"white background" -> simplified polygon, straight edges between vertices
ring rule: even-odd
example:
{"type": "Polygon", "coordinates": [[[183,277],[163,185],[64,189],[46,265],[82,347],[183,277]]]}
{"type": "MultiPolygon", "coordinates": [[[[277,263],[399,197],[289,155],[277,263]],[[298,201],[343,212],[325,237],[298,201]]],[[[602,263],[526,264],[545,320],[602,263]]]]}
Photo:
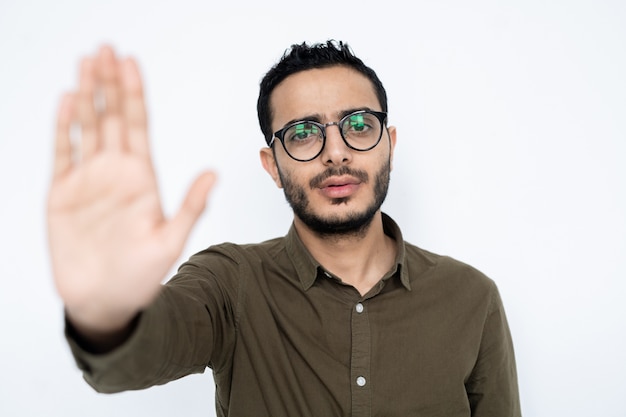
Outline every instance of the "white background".
{"type": "Polygon", "coordinates": [[[138,59],[144,72],[150,110],[154,158],[167,213],[173,213],[193,176],[208,166],[218,170],[221,182],[210,200],[210,208],[194,230],[183,257],[221,241],[254,242],[285,234],[292,216],[288,206],[258,162],[258,150],[264,143],[257,126],[255,107],[259,79],[291,43],[345,39],[386,84],[390,102],[390,122],[398,127],[398,142],[390,194],[383,209],[399,222],[407,240],[435,252],[451,255],[482,270],[499,284],[516,346],[523,413],[527,416],[626,416],[623,400],[626,383],[626,283],[626,2],[619,0],[419,1],[302,2],[281,0],[225,2],[197,1],[32,1],[0,0],[0,395],[0,416],[214,416],[213,383],[210,372],[144,391],[110,395],[97,395],[82,381],[63,338],[62,305],[56,295],[48,267],[44,214],[56,104],[62,92],[74,86],[79,58],[105,41],[138,59]]]}

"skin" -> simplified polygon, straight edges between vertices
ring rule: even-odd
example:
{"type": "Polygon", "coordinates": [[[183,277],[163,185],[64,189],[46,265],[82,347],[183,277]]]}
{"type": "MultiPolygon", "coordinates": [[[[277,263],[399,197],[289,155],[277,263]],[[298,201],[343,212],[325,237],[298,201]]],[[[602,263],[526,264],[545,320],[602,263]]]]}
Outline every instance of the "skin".
{"type": "MultiPolygon", "coordinates": [[[[320,156],[310,162],[298,162],[289,157],[280,143],[276,143],[272,149],[266,147],[260,150],[261,163],[279,188],[285,188],[288,200],[291,194],[306,201],[306,210],[319,219],[340,224],[363,214],[376,203],[375,179],[381,175],[381,170],[390,169],[396,140],[396,129],[390,126],[384,133],[380,143],[372,150],[365,152],[354,151],[344,143],[337,128],[333,126],[327,129],[326,145],[320,156]],[[364,172],[369,180],[365,181],[359,175],[345,174],[346,169],[350,172],[364,172]],[[327,172],[333,173],[322,181],[310,181],[327,172]]],[[[272,129],[276,131],[293,120],[311,119],[326,123],[339,120],[347,110],[367,108],[380,111],[380,107],[371,82],[363,75],[347,67],[335,66],[328,68],[307,70],[289,76],[275,88],[270,98],[273,114],[272,129]]],[[[294,224],[300,237],[310,252],[324,267],[363,294],[367,293],[393,265],[395,258],[395,246],[389,237],[383,233],[381,210],[377,207],[370,221],[362,227],[336,234],[322,233],[298,216],[294,215],[294,224]]]]}

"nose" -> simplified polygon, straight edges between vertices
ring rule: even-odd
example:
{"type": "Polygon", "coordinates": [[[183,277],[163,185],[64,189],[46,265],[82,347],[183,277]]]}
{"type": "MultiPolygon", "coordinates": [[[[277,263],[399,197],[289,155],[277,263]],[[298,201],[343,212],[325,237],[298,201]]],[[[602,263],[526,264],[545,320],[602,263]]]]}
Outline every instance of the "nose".
{"type": "Polygon", "coordinates": [[[351,150],[344,141],[341,135],[339,126],[335,123],[326,125],[326,138],[324,148],[320,156],[325,165],[342,165],[350,162],[352,158],[352,154],[351,150]]]}

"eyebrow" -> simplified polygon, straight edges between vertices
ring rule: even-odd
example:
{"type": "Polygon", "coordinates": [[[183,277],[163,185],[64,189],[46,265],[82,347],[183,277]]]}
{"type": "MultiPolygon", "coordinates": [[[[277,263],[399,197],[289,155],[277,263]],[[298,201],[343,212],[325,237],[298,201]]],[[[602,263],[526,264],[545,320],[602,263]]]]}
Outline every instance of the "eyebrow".
{"type": "MultiPolygon", "coordinates": [[[[294,123],[305,121],[311,121],[321,123],[324,118],[320,113],[316,113],[293,119],[284,124],[283,128],[294,123]]],[[[366,106],[362,107],[348,109],[337,112],[336,115],[337,119],[333,121],[337,122],[348,115],[354,113],[358,111],[376,111],[366,106]]]]}

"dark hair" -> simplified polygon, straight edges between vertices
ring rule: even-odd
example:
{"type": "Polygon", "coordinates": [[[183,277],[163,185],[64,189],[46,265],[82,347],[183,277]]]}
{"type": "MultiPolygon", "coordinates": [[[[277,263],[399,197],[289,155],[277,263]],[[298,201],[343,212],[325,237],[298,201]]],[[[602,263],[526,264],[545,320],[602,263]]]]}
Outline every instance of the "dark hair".
{"type": "Polygon", "coordinates": [[[372,83],[383,112],[387,112],[387,99],[386,92],[380,80],[374,71],[363,63],[361,59],[355,56],[348,44],[341,41],[330,40],[325,43],[316,43],[308,46],[305,42],[299,45],[295,44],[285,52],[280,60],[269,70],[260,83],[260,90],[257,105],[257,110],[260,127],[268,145],[272,137],[271,121],[273,116],[270,106],[270,97],[272,92],[279,83],[292,74],[306,70],[324,68],[334,66],[344,66],[352,68],[367,77],[372,83]]]}

